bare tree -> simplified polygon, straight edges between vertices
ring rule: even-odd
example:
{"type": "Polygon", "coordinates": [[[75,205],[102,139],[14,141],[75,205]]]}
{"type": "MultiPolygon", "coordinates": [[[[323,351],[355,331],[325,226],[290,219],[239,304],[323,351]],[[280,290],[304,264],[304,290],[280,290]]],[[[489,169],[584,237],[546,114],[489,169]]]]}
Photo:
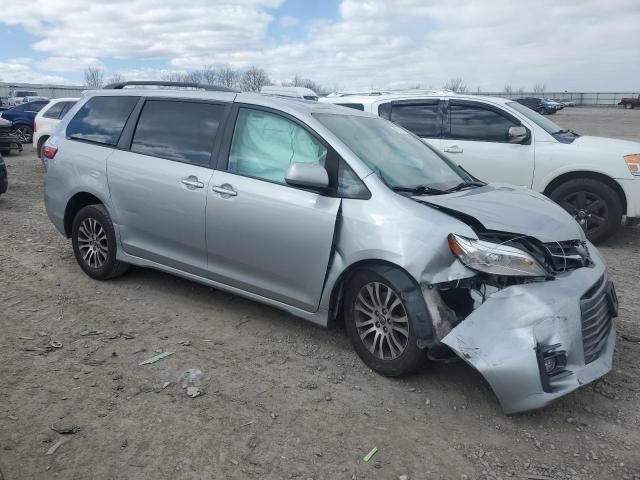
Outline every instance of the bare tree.
{"type": "Polygon", "coordinates": [[[262,86],[268,85],[272,82],[264,69],[254,66],[253,66],[242,73],[240,80],[241,89],[244,91],[254,92],[258,92],[262,86]]]}
{"type": "Polygon", "coordinates": [[[521,87],[516,90],[517,95],[518,94],[524,94],[525,92],[524,88],[522,87],[521,87]]]}
{"type": "Polygon", "coordinates": [[[535,93],[543,94],[546,90],[546,84],[542,83],[539,83],[534,86],[533,91],[535,93]]]}
{"type": "Polygon", "coordinates": [[[311,79],[304,78],[296,74],[291,81],[282,81],[281,84],[283,86],[287,86],[302,87],[311,89],[319,95],[324,95],[329,94],[331,90],[323,86],[317,82],[311,79]]]}
{"type": "Polygon", "coordinates": [[[505,85],[503,89],[503,92],[509,94],[513,92],[513,87],[510,85],[505,85]]]}
{"type": "Polygon", "coordinates": [[[161,75],[161,80],[169,82],[183,82],[187,81],[184,73],[176,72],[166,72],[161,75]]]}
{"type": "Polygon", "coordinates": [[[234,88],[237,86],[239,79],[239,73],[236,71],[228,67],[218,69],[218,84],[225,87],[230,88],[234,88]]]}
{"type": "Polygon", "coordinates": [[[104,72],[101,68],[97,67],[87,67],[84,72],[85,84],[90,88],[100,88],[104,86],[104,72]]]}
{"type": "Polygon", "coordinates": [[[453,78],[446,82],[442,89],[451,90],[457,93],[465,93],[469,91],[469,87],[465,83],[463,79],[459,77],[453,78]]]}
{"type": "Polygon", "coordinates": [[[115,73],[109,77],[106,82],[108,84],[124,82],[126,81],[125,77],[121,74],[119,73],[115,73]]]}

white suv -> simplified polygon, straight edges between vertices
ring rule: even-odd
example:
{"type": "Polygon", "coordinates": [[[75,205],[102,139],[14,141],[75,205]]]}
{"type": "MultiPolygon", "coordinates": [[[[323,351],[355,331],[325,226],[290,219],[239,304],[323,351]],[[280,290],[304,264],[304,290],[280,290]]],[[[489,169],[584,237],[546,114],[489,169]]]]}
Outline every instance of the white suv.
{"type": "Polygon", "coordinates": [[[450,159],[481,179],[492,182],[503,182],[530,188],[547,195],[570,212],[583,227],[592,241],[599,241],[611,234],[620,224],[623,214],[629,219],[640,217],[640,143],[606,138],[584,136],[562,128],[549,119],[514,101],[500,98],[455,94],[451,92],[433,92],[399,93],[372,92],[365,94],[324,97],[319,100],[377,114],[398,124],[422,138],[427,143],[449,155],[450,159]]]}
{"type": "Polygon", "coordinates": [[[37,153],[39,158],[43,160],[42,151],[43,145],[53,132],[60,121],[69,110],[78,100],[78,98],[60,98],[52,100],[43,108],[39,111],[34,120],[33,142],[33,146],[37,153]]]}

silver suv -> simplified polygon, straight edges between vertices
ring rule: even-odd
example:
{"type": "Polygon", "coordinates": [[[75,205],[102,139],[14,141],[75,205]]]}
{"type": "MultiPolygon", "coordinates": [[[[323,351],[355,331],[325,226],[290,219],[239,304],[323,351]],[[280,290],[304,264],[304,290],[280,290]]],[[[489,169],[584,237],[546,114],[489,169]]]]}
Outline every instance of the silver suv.
{"type": "Polygon", "coordinates": [[[537,408],[605,374],[611,367],[617,302],[603,259],[568,213],[542,195],[518,187],[483,184],[403,128],[374,115],[326,104],[245,93],[207,86],[206,91],[129,88],[121,83],[114,88],[86,93],[61,122],[42,150],[49,163],[45,192],[47,214],[60,232],[71,239],[79,266],[93,279],[105,280],[123,273],[130,264],[159,269],[251,298],[324,326],[342,318],[356,352],[369,367],[388,376],[403,375],[420,367],[428,357],[447,360],[456,354],[486,377],[507,414],[537,408]]]}

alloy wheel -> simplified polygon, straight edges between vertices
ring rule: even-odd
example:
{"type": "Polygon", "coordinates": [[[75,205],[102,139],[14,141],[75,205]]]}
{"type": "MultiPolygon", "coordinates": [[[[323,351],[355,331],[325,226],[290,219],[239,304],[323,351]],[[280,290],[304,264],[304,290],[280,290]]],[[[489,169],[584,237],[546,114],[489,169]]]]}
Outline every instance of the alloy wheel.
{"type": "Polygon", "coordinates": [[[99,268],[103,266],[108,257],[108,242],[106,232],[100,223],[95,218],[85,218],[78,229],[78,248],[83,261],[92,268],[99,268]]]}
{"type": "Polygon", "coordinates": [[[24,126],[18,126],[14,131],[14,132],[18,137],[22,143],[27,143],[31,142],[32,138],[32,133],[31,131],[28,127],[24,126]]]}
{"type": "Polygon", "coordinates": [[[607,224],[609,212],[606,202],[598,195],[591,192],[583,191],[577,191],[569,194],[560,202],[561,206],[573,216],[587,234],[588,233],[607,224]]]}
{"type": "Polygon", "coordinates": [[[361,288],[356,298],[355,307],[355,325],[361,341],[370,353],[383,360],[392,360],[402,355],[408,343],[409,337],[409,320],[403,303],[397,293],[385,284],[377,282],[371,282],[361,288]]]}

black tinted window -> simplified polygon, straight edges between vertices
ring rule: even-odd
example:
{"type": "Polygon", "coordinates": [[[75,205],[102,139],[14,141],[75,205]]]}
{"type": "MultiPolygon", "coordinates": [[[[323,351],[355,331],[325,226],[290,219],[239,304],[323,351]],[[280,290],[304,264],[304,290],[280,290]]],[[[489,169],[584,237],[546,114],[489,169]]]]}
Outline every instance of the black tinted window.
{"type": "Polygon", "coordinates": [[[450,105],[450,138],[468,140],[474,140],[500,142],[506,142],[508,138],[507,132],[510,127],[518,126],[518,124],[496,112],[478,106],[464,105],[455,105],[450,105]]]}
{"type": "Polygon", "coordinates": [[[43,117],[55,119],[59,119],[62,112],[67,104],[67,102],[60,102],[52,105],[43,115],[43,117]]]}
{"type": "Polygon", "coordinates": [[[24,111],[29,112],[38,112],[49,102],[32,102],[24,105],[24,111]]]}
{"type": "Polygon", "coordinates": [[[180,101],[158,101],[154,100],[145,102],[136,130],[130,150],[137,153],[166,158],[172,160],[202,165],[209,165],[215,137],[226,106],[217,104],[184,102],[180,101]]]}
{"type": "Polygon", "coordinates": [[[364,111],[364,105],[359,103],[340,103],[336,105],[338,105],[354,109],[362,111],[364,111]]]}
{"type": "Polygon", "coordinates": [[[438,103],[432,103],[428,104],[393,104],[390,119],[391,121],[400,125],[420,137],[439,137],[441,131],[438,113],[438,103]]]}
{"type": "Polygon", "coordinates": [[[139,97],[125,96],[110,97],[102,96],[97,96],[92,98],[83,105],[70,122],[66,132],[68,137],[114,146],[117,144],[123,128],[139,97]]]}

